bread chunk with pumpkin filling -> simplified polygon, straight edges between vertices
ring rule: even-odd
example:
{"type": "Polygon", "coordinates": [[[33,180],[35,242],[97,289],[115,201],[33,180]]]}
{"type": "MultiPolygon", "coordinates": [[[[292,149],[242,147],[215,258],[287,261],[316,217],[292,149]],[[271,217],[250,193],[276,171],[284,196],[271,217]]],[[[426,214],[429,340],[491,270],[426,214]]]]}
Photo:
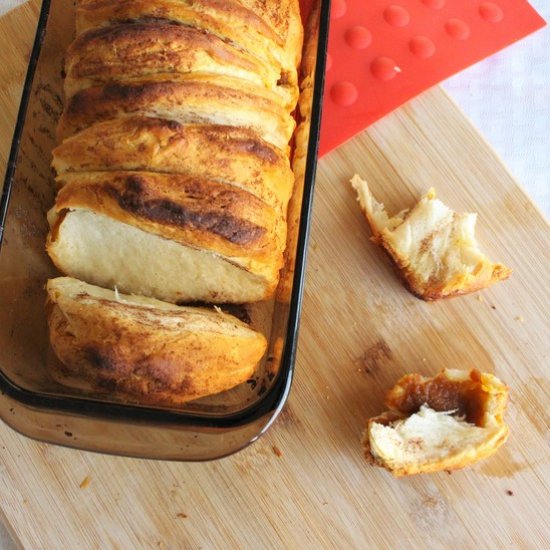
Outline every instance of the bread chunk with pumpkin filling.
{"type": "Polygon", "coordinates": [[[138,401],[143,404],[177,404],[227,390],[243,383],[251,377],[265,352],[267,343],[265,337],[235,317],[224,313],[220,310],[195,307],[182,307],[143,297],[127,295],[101,288],[67,277],[50,280],[47,285],[47,306],[50,337],[53,349],[63,364],[60,374],[88,383],[97,391],[106,391],[120,399],[138,401]]]}
{"type": "Polygon", "coordinates": [[[477,215],[472,213],[456,213],[436,198],[435,190],[431,189],[412,209],[403,211],[392,217],[388,215],[382,203],[377,202],[370,191],[367,183],[355,174],[350,182],[357,193],[359,202],[373,233],[373,240],[385,249],[392,259],[408,289],[419,298],[430,301],[470,293],[487,287],[510,276],[511,270],[502,264],[493,262],[481,251],[475,238],[475,227],[477,215]]]}
{"type": "Polygon", "coordinates": [[[495,453],[508,437],[509,430],[503,418],[508,396],[508,388],[495,376],[475,370],[466,371],[451,369],[446,369],[433,378],[426,378],[416,374],[405,375],[387,395],[385,402],[389,410],[369,420],[363,438],[365,455],[369,461],[388,470],[397,477],[416,474],[458,469],[468,466],[495,453]]]}

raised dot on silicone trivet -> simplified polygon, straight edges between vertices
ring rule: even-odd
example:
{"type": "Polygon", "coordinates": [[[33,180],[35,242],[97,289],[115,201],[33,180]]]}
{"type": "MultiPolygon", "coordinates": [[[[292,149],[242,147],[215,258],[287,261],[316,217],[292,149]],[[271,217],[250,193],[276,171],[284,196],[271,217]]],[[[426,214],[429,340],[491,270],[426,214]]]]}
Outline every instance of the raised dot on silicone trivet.
{"type": "Polygon", "coordinates": [[[463,21],[459,19],[449,19],[445,24],[445,28],[447,33],[453,38],[461,40],[464,40],[468,38],[470,34],[470,29],[468,25],[463,21]]]}
{"type": "Polygon", "coordinates": [[[341,106],[349,106],[353,104],[357,99],[358,95],[357,88],[351,83],[346,81],[342,81],[337,83],[331,88],[330,95],[333,101],[337,104],[341,106]]]}
{"type": "Polygon", "coordinates": [[[363,49],[369,46],[372,41],[372,36],[371,32],[367,29],[361,26],[354,26],[347,30],[345,34],[345,39],[349,46],[355,49],[363,49]]]}
{"type": "Polygon", "coordinates": [[[410,40],[409,44],[409,48],[413,54],[421,58],[425,59],[433,56],[436,50],[436,47],[433,41],[427,37],[423,36],[415,36],[410,40]]]}
{"type": "Polygon", "coordinates": [[[503,19],[504,15],[502,9],[496,4],[492,2],[482,2],[479,7],[479,13],[482,18],[487,21],[493,23],[498,23],[503,19]]]}
{"type": "Polygon", "coordinates": [[[407,10],[401,6],[397,5],[389,5],[384,11],[384,17],[387,23],[393,26],[399,27],[403,27],[407,25],[410,21],[410,16],[407,10]]]}
{"type": "Polygon", "coordinates": [[[347,6],[345,0],[333,0],[331,4],[331,13],[332,17],[336,19],[340,18],[344,16],[347,10],[347,6]]]}
{"type": "Polygon", "coordinates": [[[332,58],[330,54],[328,53],[327,52],[326,59],[326,69],[327,71],[331,69],[332,65],[332,58]]]}
{"type": "Polygon", "coordinates": [[[432,9],[441,9],[445,4],[445,0],[422,0],[423,4],[432,9]]]}
{"type": "Polygon", "coordinates": [[[371,72],[373,76],[380,80],[387,81],[393,79],[399,71],[395,62],[393,59],[386,57],[378,57],[371,63],[370,68],[371,72]]]}

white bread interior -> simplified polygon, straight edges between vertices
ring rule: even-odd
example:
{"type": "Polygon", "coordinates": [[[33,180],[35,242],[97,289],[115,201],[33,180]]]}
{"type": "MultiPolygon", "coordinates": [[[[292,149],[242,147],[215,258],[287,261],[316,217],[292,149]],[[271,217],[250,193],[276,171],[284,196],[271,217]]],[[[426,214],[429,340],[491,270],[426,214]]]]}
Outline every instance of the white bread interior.
{"type": "Polygon", "coordinates": [[[421,465],[444,465],[444,468],[452,469],[463,463],[476,460],[480,448],[495,446],[502,436],[501,426],[479,427],[453,415],[454,411],[437,412],[423,404],[418,412],[404,419],[396,420],[389,425],[373,422],[369,429],[369,438],[371,454],[393,471],[406,470],[411,471],[421,465]]]}
{"type": "Polygon", "coordinates": [[[206,250],[195,249],[117,221],[109,217],[86,210],[74,210],[67,213],[55,232],[50,234],[48,251],[56,266],[67,275],[107,288],[117,287],[123,292],[153,297],[173,303],[200,301],[243,303],[261,300],[271,291],[271,284],[260,274],[251,273],[245,265],[241,265],[206,250]]]}

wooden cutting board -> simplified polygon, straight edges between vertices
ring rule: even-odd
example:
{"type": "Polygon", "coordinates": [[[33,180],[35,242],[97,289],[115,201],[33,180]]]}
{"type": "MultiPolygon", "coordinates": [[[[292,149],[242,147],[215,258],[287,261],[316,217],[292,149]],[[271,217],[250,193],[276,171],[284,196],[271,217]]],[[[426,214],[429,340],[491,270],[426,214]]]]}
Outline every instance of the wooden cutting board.
{"type": "MultiPolygon", "coordinates": [[[[0,424],[0,514],[16,541],[27,548],[239,548],[284,547],[380,548],[495,547],[540,548],[549,544],[548,375],[550,331],[549,312],[548,225],[488,146],[440,89],[434,89],[320,161],[296,377],[288,404],[274,427],[259,442],[230,458],[206,464],[167,463],[111,457],[66,449],[32,441],[0,424]],[[498,454],[468,470],[397,480],[363,460],[359,440],[366,418],[381,411],[384,391],[407,371],[429,374],[448,367],[474,367],[497,374],[511,386],[511,401],[507,415],[512,437],[498,454]],[[421,303],[402,288],[384,255],[369,242],[369,233],[347,181],[356,171],[369,180],[375,194],[393,210],[408,206],[429,186],[435,186],[441,198],[455,209],[479,212],[478,237],[487,254],[515,269],[512,279],[480,294],[434,304],[421,303]]],[[[0,163],[6,160],[17,105],[38,12],[37,0],[0,19],[3,46],[0,53],[0,163]]]]}

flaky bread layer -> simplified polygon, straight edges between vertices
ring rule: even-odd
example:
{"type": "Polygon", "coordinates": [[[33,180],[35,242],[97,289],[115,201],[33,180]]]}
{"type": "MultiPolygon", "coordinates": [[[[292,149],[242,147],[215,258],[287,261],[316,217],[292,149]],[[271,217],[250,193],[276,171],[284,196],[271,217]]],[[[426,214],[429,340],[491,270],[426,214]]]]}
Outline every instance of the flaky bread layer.
{"type": "Polygon", "coordinates": [[[295,127],[295,121],[280,103],[277,95],[268,90],[234,78],[194,73],[189,75],[153,75],[146,80],[128,81],[82,90],[69,99],[57,129],[59,141],[99,122],[132,116],[144,116],[185,123],[206,123],[248,128],[254,130],[264,140],[287,152],[289,142],[295,127]]]}
{"type": "Polygon", "coordinates": [[[57,196],[53,211],[58,217],[65,210],[85,209],[106,215],[112,218],[182,244],[205,249],[230,257],[249,257],[252,262],[275,262],[280,269],[286,233],[286,225],[279,214],[255,196],[235,186],[203,178],[184,175],[146,172],[83,172],[65,174],[59,180],[61,188],[57,196]]]}
{"type": "Polygon", "coordinates": [[[198,28],[159,22],[143,22],[129,25],[125,24],[92,29],[81,35],[72,43],[67,53],[65,65],[66,76],[64,85],[66,97],[70,97],[80,90],[113,82],[123,82],[131,78],[145,78],[155,74],[167,74],[206,73],[239,78],[277,93],[286,108],[292,111],[296,98],[290,94],[291,88],[279,86],[281,71],[212,34],[198,28]]]}
{"type": "Polygon", "coordinates": [[[67,139],[53,151],[53,166],[59,176],[69,172],[120,171],[141,171],[183,174],[207,178],[223,182],[228,182],[252,193],[285,216],[294,181],[294,176],[287,157],[277,148],[261,139],[257,134],[249,129],[215,125],[182,124],[172,121],[143,117],[130,117],[98,123],[67,139]]]}

